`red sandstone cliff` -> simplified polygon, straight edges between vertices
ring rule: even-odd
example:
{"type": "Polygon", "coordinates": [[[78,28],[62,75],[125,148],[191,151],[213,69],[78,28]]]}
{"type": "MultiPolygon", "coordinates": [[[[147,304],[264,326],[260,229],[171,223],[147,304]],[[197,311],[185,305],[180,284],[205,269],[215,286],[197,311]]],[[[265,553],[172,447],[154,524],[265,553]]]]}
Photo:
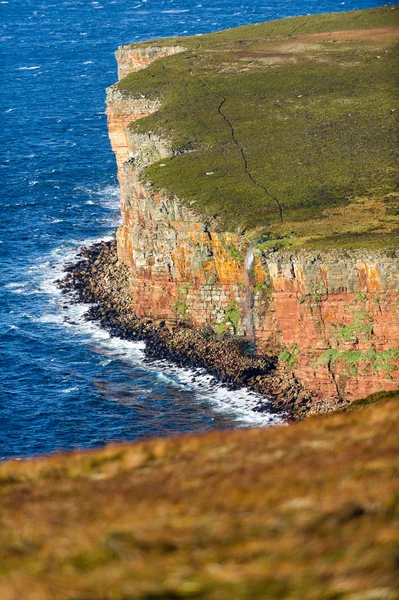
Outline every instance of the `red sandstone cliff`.
{"type": "MultiPolygon", "coordinates": [[[[341,251],[320,252],[304,251],[264,251],[261,246],[251,248],[242,234],[217,232],[217,224],[205,220],[186,207],[177,199],[153,193],[151,186],[140,183],[140,173],[145,166],[170,154],[168,142],[155,135],[137,135],[127,128],[130,123],[158,109],[159,103],[140,97],[139,90],[136,98],[124,96],[114,88],[109,88],[107,100],[107,111],[111,144],[116,156],[121,194],[122,223],[117,235],[119,258],[130,266],[133,276],[131,292],[133,309],[138,316],[146,316],[171,322],[183,321],[196,326],[215,325],[220,329],[255,338],[258,350],[271,349],[280,353],[280,358],[317,397],[356,399],[379,390],[399,388],[399,252],[341,251]]],[[[131,71],[145,68],[152,60],[181,51],[181,47],[132,49],[124,46],[117,53],[120,78],[131,71]]]]}

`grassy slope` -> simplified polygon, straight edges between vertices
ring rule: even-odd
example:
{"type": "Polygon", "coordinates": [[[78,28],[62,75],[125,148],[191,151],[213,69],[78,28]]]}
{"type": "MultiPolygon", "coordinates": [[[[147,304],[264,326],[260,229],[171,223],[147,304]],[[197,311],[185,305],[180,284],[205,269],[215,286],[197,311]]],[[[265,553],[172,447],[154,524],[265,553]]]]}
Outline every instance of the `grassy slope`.
{"type": "Polygon", "coordinates": [[[363,11],[287,19],[229,30],[215,34],[162,41],[162,45],[179,43],[187,48],[186,52],[153,63],[145,70],[128,75],[117,86],[123,93],[162,98],[162,110],[132,125],[137,131],[161,131],[170,139],[177,156],[148,167],[145,175],[156,187],[177,195],[202,214],[219,216],[223,229],[259,230],[259,235],[284,238],[291,244],[342,247],[370,246],[375,247],[393,246],[399,230],[399,203],[395,188],[395,123],[398,112],[394,112],[397,63],[394,26],[398,24],[398,10],[388,7],[363,11]],[[242,151],[247,161],[246,171],[242,151]]]}
{"type": "Polygon", "coordinates": [[[214,433],[210,435],[115,446],[99,450],[0,465],[0,596],[2,600],[21,599],[127,600],[195,598],[210,600],[253,599],[329,600],[394,599],[397,582],[398,518],[398,393],[376,395],[360,403],[353,403],[348,411],[311,419],[290,427],[214,433]]]}

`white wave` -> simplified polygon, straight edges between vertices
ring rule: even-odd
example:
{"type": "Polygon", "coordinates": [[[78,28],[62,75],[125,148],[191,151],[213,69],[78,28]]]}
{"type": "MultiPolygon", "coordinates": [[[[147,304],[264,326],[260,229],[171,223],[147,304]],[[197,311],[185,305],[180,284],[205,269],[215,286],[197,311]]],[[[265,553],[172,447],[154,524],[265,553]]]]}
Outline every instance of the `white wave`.
{"type": "Polygon", "coordinates": [[[29,295],[33,293],[33,291],[27,288],[29,284],[29,282],[13,282],[15,283],[10,283],[4,286],[4,288],[8,289],[12,294],[25,295],[29,295]]]}
{"type": "Polygon", "coordinates": [[[45,314],[41,316],[33,319],[35,322],[48,323],[62,323],[64,320],[64,315],[58,314],[45,314]]]}
{"type": "Polygon", "coordinates": [[[24,287],[20,288],[16,288],[12,290],[11,289],[11,293],[15,294],[28,296],[35,295],[39,293],[39,291],[35,289],[27,289],[24,287]]]}
{"type": "Polygon", "coordinates": [[[17,288],[22,284],[19,282],[14,282],[4,285],[5,288],[10,289],[17,288]]]}
{"type": "Polygon", "coordinates": [[[27,67],[29,66],[23,66],[18,68],[19,71],[23,71],[36,70],[42,68],[39,66],[33,66],[27,67]]]}
{"type": "Polygon", "coordinates": [[[34,320],[35,317],[31,314],[30,313],[22,312],[21,314],[20,312],[20,317],[23,318],[31,320],[34,320]]]}
{"type": "Polygon", "coordinates": [[[266,412],[260,413],[256,410],[260,403],[265,403],[265,398],[259,394],[244,388],[233,390],[218,382],[209,374],[202,370],[198,370],[183,368],[161,360],[148,362],[145,356],[145,342],[130,341],[111,336],[94,322],[88,322],[84,321],[85,306],[73,305],[68,311],[76,328],[74,333],[79,336],[83,335],[89,343],[94,342],[96,350],[113,360],[118,359],[131,364],[145,371],[153,373],[158,381],[166,387],[170,387],[193,393],[199,403],[205,403],[211,406],[217,412],[230,415],[242,426],[266,426],[283,422],[281,418],[266,412]]]}
{"type": "MultiPolygon", "coordinates": [[[[53,306],[55,313],[42,315],[39,319],[43,322],[52,323],[69,329],[70,334],[75,335],[79,342],[91,345],[94,351],[102,355],[106,365],[113,360],[119,360],[153,374],[162,385],[184,391],[193,393],[199,403],[205,403],[212,406],[215,412],[226,414],[234,418],[239,426],[267,426],[273,424],[281,423],[282,419],[266,412],[260,413],[256,410],[260,403],[264,403],[265,399],[260,395],[245,388],[233,390],[218,382],[209,374],[202,370],[186,369],[161,360],[148,362],[145,355],[145,342],[130,341],[111,336],[95,322],[85,320],[85,315],[90,305],[76,304],[65,304],[68,300],[64,295],[62,299],[65,308],[61,311],[60,306],[61,292],[57,287],[54,281],[54,269],[48,271],[48,278],[42,282],[42,290],[53,295],[53,306]]],[[[62,277],[62,263],[60,262],[61,275],[62,277]]],[[[44,263],[46,270],[49,263],[44,263]]],[[[68,259],[72,258],[69,253],[68,259]]]]}
{"type": "Polygon", "coordinates": [[[120,191],[118,186],[111,186],[111,185],[95,193],[99,197],[99,201],[102,206],[111,210],[119,210],[120,202],[120,191]]]}
{"type": "Polygon", "coordinates": [[[72,392],[80,390],[79,389],[79,387],[70,387],[72,388],[67,388],[62,390],[62,393],[67,394],[72,392]]]}
{"type": "Polygon", "coordinates": [[[172,377],[172,374],[170,373],[167,374],[162,372],[160,372],[156,374],[156,376],[157,380],[163,384],[165,384],[170,387],[173,387],[184,390],[190,390],[191,388],[187,385],[186,385],[176,377],[172,377]]]}
{"type": "Polygon", "coordinates": [[[104,358],[100,360],[101,367],[102,365],[103,367],[108,366],[111,362],[112,364],[112,359],[110,358],[104,358]]]}
{"type": "MultiPolygon", "coordinates": [[[[282,422],[281,418],[267,413],[260,413],[256,410],[260,403],[264,403],[265,399],[258,394],[247,389],[231,390],[219,383],[205,371],[183,368],[161,360],[148,362],[144,352],[146,343],[123,340],[112,336],[93,321],[86,321],[84,316],[90,305],[72,304],[67,295],[63,295],[55,282],[64,276],[66,264],[75,262],[82,246],[90,246],[98,242],[112,240],[113,236],[100,238],[82,240],[74,239],[53,249],[44,261],[31,267],[34,290],[25,291],[26,285],[32,286],[31,282],[16,282],[8,285],[12,293],[39,293],[47,296],[47,305],[45,313],[36,317],[39,322],[48,323],[67,329],[69,335],[73,335],[77,343],[88,344],[94,352],[102,356],[102,361],[120,360],[153,375],[155,379],[164,386],[193,393],[199,404],[211,405],[215,412],[227,414],[234,418],[238,426],[265,426],[282,422]]],[[[89,201],[98,202],[119,215],[119,188],[115,186],[108,186],[103,189],[79,189],[89,197],[89,201]]]]}
{"type": "Polygon", "coordinates": [[[119,224],[121,219],[120,210],[120,188],[116,185],[110,185],[103,188],[95,189],[83,186],[79,186],[75,189],[79,192],[85,194],[88,198],[85,203],[91,205],[99,205],[103,208],[107,209],[112,215],[103,217],[107,222],[107,227],[109,227],[111,222],[109,219],[112,219],[112,225],[115,229],[119,224]]]}
{"type": "MultiPolygon", "coordinates": [[[[145,355],[145,342],[130,341],[111,336],[95,322],[85,320],[85,315],[90,305],[74,304],[67,304],[68,300],[56,286],[54,278],[55,270],[51,268],[42,282],[41,290],[52,296],[51,306],[55,312],[42,315],[38,320],[45,323],[50,323],[67,328],[70,334],[74,335],[79,343],[89,344],[95,352],[103,355],[103,361],[109,361],[120,360],[153,375],[163,386],[193,393],[199,404],[204,403],[211,406],[215,412],[231,416],[236,422],[238,426],[265,426],[281,423],[282,419],[266,412],[261,413],[257,412],[257,407],[266,400],[260,395],[245,388],[233,390],[218,382],[210,375],[206,371],[182,368],[162,360],[147,362],[145,355]],[[64,308],[60,309],[61,298],[64,308]]],[[[60,260],[58,277],[62,276],[62,264],[60,260]]]]}

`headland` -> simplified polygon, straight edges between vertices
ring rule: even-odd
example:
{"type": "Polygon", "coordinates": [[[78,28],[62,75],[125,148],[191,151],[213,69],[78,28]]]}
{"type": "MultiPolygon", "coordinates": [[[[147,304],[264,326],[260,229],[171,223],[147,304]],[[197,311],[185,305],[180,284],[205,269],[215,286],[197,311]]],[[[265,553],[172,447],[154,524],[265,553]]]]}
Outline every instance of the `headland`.
{"type": "Polygon", "coordinates": [[[399,198],[396,188],[395,136],[397,113],[394,105],[397,23],[396,7],[280,20],[192,38],[170,39],[121,47],[117,54],[120,81],[106,91],[110,140],[116,156],[121,194],[122,224],[117,233],[117,257],[127,268],[125,281],[130,305],[130,322],[140,323],[140,335],[147,334],[148,352],[206,368],[225,381],[259,389],[293,418],[338,407],[374,392],[399,388],[399,198]]]}

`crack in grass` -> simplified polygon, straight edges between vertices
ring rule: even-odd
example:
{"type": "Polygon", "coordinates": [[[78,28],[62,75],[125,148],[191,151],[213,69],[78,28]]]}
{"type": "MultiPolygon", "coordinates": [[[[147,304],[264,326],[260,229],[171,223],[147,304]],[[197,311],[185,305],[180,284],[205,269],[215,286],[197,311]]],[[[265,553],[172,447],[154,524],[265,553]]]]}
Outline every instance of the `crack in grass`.
{"type": "MultiPolygon", "coordinates": [[[[252,174],[250,170],[246,153],[236,137],[236,133],[233,125],[229,118],[222,110],[223,105],[227,102],[227,98],[218,90],[215,90],[201,79],[197,77],[198,81],[206,88],[213,93],[216,93],[222,97],[222,100],[218,107],[218,112],[230,128],[232,139],[241,154],[243,160],[245,172],[253,184],[264,191],[265,195],[276,203],[279,212],[280,222],[284,223],[283,208],[278,198],[272,195],[267,188],[267,187],[257,181],[252,174]]],[[[193,76],[193,66],[190,67],[190,75],[193,76]]]]}
{"type": "Polygon", "coordinates": [[[218,108],[219,113],[227,123],[231,129],[232,138],[234,142],[239,150],[242,156],[244,164],[244,168],[246,173],[254,185],[258,187],[264,191],[266,195],[275,201],[279,210],[280,220],[281,224],[283,221],[283,209],[281,204],[278,198],[272,195],[266,187],[255,179],[250,171],[247,158],[245,152],[243,148],[238,141],[236,137],[235,130],[233,125],[227,116],[221,110],[227,99],[222,95],[223,100],[222,101],[218,108]]]}
{"type": "Polygon", "coordinates": [[[301,24],[300,24],[290,33],[286,35],[289,37],[290,37],[300,29],[301,29],[309,22],[310,18],[309,17],[306,21],[301,24]]]}

